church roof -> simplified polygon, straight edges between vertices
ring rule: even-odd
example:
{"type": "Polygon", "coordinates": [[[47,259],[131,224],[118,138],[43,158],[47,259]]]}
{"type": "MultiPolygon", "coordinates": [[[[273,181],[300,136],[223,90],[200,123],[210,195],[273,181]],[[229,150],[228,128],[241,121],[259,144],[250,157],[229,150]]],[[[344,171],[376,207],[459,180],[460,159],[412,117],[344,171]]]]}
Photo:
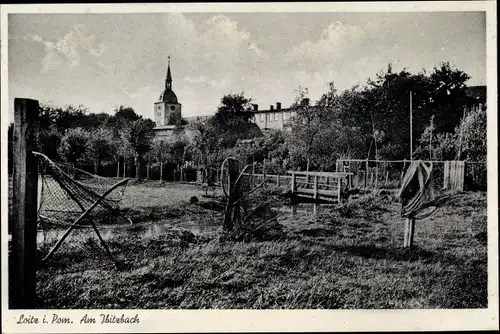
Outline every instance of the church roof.
{"type": "Polygon", "coordinates": [[[168,65],[167,74],[165,82],[165,88],[161,94],[159,100],[160,102],[173,103],[178,103],[177,95],[173,92],[172,87],[172,77],[170,67],[170,55],[168,58],[168,65]]]}
{"type": "Polygon", "coordinates": [[[170,62],[168,65],[167,74],[166,81],[168,82],[172,82],[172,77],[170,67],[170,62]]]}
{"type": "Polygon", "coordinates": [[[178,100],[176,95],[173,91],[169,89],[164,89],[159,98],[159,102],[160,101],[168,103],[178,103],[178,100]]]}

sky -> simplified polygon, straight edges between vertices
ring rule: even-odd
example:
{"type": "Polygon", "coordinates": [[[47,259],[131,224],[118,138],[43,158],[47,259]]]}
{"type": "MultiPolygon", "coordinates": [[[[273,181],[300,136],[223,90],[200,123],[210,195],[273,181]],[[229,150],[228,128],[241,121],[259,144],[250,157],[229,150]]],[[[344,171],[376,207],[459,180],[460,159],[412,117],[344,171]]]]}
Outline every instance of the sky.
{"type": "Polygon", "coordinates": [[[285,108],[293,103],[299,87],[307,88],[313,102],[328,90],[328,83],[333,81],[340,91],[364,83],[392,63],[394,70],[406,69],[415,73],[424,69],[430,71],[441,62],[448,61],[471,76],[468,85],[486,85],[486,17],[484,12],[455,12],[359,13],[334,12],[330,13],[175,13],[107,14],[10,14],[8,18],[8,64],[9,102],[12,106],[15,97],[29,97],[54,106],[83,105],[91,112],[113,112],[119,105],[132,106],[138,114],[153,118],[153,103],[157,101],[164,86],[167,67],[167,57],[171,55],[172,87],[182,105],[182,116],[210,115],[215,112],[223,95],[243,92],[263,109],[280,101],[285,108]]]}

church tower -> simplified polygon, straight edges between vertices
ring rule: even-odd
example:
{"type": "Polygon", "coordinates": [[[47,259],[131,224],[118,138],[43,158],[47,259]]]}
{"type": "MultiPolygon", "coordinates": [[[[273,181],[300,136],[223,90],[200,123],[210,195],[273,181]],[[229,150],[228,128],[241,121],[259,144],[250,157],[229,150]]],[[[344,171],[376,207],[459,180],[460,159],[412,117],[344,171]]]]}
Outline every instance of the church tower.
{"type": "Polygon", "coordinates": [[[158,101],[154,103],[154,119],[157,127],[160,126],[174,125],[180,123],[181,119],[181,105],[178,101],[176,94],[172,91],[172,78],[170,66],[170,55],[168,58],[168,65],[167,74],[165,82],[165,88],[161,94],[158,101]]]}

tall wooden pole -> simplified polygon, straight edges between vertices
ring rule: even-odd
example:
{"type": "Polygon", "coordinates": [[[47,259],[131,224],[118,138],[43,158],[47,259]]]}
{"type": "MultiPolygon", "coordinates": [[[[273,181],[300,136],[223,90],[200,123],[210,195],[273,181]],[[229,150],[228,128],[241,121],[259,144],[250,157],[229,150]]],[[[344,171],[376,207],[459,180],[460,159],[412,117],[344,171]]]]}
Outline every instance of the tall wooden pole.
{"type": "Polygon", "coordinates": [[[413,143],[412,126],[412,91],[410,91],[410,161],[414,160],[413,159],[413,143]]]}
{"type": "Polygon", "coordinates": [[[34,308],[36,300],[36,283],[37,249],[36,241],[37,229],[37,205],[38,183],[37,159],[32,153],[36,146],[37,130],[37,123],[39,112],[39,105],[38,100],[15,98],[14,103],[14,128],[13,183],[13,211],[12,234],[12,252],[9,258],[9,303],[11,308],[24,309],[34,308]]]}
{"type": "Polygon", "coordinates": [[[429,142],[429,160],[432,160],[432,140],[433,132],[431,127],[431,130],[429,142]]]}

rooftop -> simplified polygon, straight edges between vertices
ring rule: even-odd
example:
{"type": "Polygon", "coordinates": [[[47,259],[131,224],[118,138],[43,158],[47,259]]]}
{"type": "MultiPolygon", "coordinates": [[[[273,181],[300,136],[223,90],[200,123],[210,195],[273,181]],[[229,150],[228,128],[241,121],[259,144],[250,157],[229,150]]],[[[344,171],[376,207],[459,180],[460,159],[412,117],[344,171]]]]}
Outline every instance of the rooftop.
{"type": "Polygon", "coordinates": [[[486,102],[487,96],[487,91],[486,86],[482,85],[484,86],[474,86],[466,87],[466,94],[470,97],[474,98],[480,102],[486,102]]]}

